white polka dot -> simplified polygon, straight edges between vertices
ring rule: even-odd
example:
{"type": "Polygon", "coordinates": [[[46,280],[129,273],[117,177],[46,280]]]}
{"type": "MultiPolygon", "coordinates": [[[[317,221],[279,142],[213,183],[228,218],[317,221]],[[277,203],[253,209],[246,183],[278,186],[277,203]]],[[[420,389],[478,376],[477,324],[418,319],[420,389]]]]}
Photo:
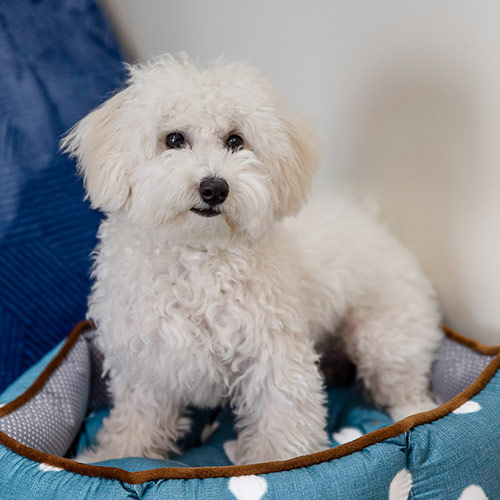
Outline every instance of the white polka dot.
{"type": "Polygon", "coordinates": [[[474,401],[467,401],[458,408],[452,412],[455,414],[465,414],[477,412],[481,410],[482,408],[480,404],[474,401]]]}
{"type": "Polygon", "coordinates": [[[203,430],[200,438],[202,443],[205,443],[208,439],[215,431],[219,426],[221,424],[217,421],[216,421],[211,424],[206,425],[203,430]]]}
{"type": "Polygon", "coordinates": [[[52,466],[48,464],[42,463],[39,464],[39,469],[45,472],[55,472],[62,471],[63,469],[58,467],[52,466]]]}
{"type": "Polygon", "coordinates": [[[407,469],[403,469],[398,472],[391,482],[389,490],[389,500],[407,500],[409,496],[412,486],[412,475],[407,469]]]}
{"type": "Polygon", "coordinates": [[[234,464],[236,463],[237,444],[237,440],[228,440],[223,444],[223,448],[225,453],[230,461],[234,464]]]}
{"type": "Polygon", "coordinates": [[[352,427],[342,427],[339,431],[335,432],[332,436],[335,441],[341,444],[346,444],[344,443],[350,442],[363,436],[363,433],[359,429],[352,427]]]}
{"type": "Polygon", "coordinates": [[[0,408],[1,408],[5,406],[6,406],[7,403],[0,403],[0,408]]]}
{"type": "Polygon", "coordinates": [[[488,498],[481,487],[477,485],[471,485],[463,490],[461,495],[458,500],[488,500],[488,498]]]}
{"type": "Polygon", "coordinates": [[[248,476],[232,477],[229,481],[229,489],[236,498],[238,500],[260,500],[267,491],[267,483],[265,479],[261,477],[253,475],[248,476]]]}

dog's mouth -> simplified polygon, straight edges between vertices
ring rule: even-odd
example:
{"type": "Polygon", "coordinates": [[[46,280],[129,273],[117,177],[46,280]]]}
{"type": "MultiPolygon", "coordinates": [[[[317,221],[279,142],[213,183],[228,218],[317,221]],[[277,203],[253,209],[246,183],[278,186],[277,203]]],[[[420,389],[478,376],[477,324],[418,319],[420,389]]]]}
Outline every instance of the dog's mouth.
{"type": "Polygon", "coordinates": [[[221,211],[218,210],[214,208],[208,207],[210,208],[199,208],[193,207],[192,209],[191,207],[191,212],[204,217],[213,217],[221,214],[221,211]]]}

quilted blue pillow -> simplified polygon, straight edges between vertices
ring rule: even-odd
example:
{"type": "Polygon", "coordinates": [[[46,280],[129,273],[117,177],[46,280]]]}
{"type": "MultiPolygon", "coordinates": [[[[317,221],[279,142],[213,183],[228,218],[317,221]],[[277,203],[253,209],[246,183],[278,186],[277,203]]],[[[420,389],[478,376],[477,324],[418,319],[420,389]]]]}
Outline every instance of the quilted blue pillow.
{"type": "Polygon", "coordinates": [[[109,92],[119,86],[123,79],[122,56],[108,26],[94,0],[17,0],[0,3],[0,197],[0,391],[65,336],[73,324],[85,316],[87,295],[89,288],[89,253],[94,245],[100,215],[83,202],[83,189],[72,162],[58,153],[58,142],[61,135],[80,118],[103,101],[109,92]]]}

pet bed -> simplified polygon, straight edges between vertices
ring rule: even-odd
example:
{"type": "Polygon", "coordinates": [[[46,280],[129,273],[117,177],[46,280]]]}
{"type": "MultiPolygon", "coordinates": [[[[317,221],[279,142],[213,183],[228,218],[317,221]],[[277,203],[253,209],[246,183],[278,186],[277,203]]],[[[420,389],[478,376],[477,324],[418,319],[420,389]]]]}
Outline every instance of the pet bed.
{"type": "Polygon", "coordinates": [[[80,464],[70,458],[93,441],[109,403],[101,371],[101,359],[94,345],[91,325],[85,322],[78,325],[64,343],[55,349],[16,381],[0,397],[0,495],[2,499],[145,499],[166,498],[185,499],[200,498],[236,500],[309,499],[387,499],[391,500],[431,498],[462,500],[500,499],[500,347],[486,347],[448,330],[433,369],[433,393],[443,404],[435,410],[412,416],[393,425],[388,417],[365,401],[355,385],[328,388],[329,421],[332,449],[286,461],[242,466],[231,465],[236,436],[230,410],[192,410],[194,424],[191,433],[182,440],[183,453],[169,461],[134,458],[107,461],[97,465],[80,464]]]}

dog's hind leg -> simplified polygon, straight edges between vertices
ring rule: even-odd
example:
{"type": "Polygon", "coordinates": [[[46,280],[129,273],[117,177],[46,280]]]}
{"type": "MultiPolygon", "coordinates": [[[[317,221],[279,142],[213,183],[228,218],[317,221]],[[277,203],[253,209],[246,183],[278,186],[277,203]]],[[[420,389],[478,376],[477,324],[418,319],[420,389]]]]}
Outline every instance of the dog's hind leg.
{"type": "Polygon", "coordinates": [[[353,309],[346,319],[341,333],[347,352],[356,365],[358,374],[376,403],[387,410],[394,420],[399,420],[412,414],[433,409],[436,405],[431,396],[429,387],[431,366],[443,335],[439,326],[440,318],[435,301],[432,297],[427,297],[409,285],[391,287],[391,283],[381,283],[378,291],[365,298],[364,303],[353,309]]]}

